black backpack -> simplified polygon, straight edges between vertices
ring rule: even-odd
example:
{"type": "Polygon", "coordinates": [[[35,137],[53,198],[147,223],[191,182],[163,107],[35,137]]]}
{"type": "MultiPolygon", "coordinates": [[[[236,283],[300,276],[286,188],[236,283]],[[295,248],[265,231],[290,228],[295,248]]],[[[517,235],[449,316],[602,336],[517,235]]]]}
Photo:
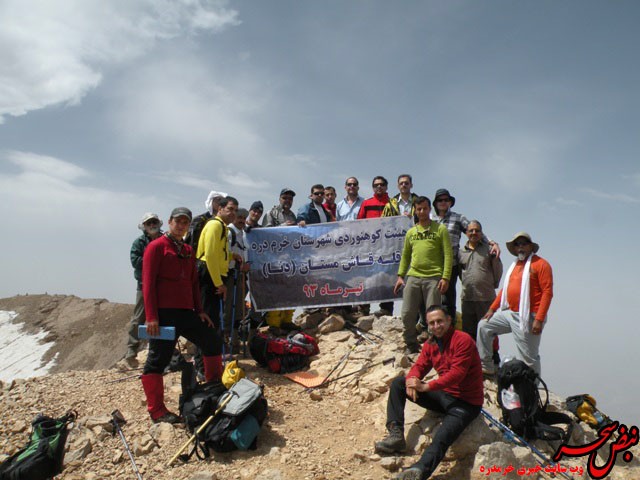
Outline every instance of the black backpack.
{"type": "Polygon", "coordinates": [[[197,250],[199,239],[206,223],[212,218],[211,214],[209,212],[205,212],[193,218],[190,225],[189,230],[185,239],[185,243],[189,244],[193,248],[194,255],[197,250]]]}
{"type": "MultiPolygon", "coordinates": [[[[226,408],[217,414],[204,430],[197,435],[195,446],[189,454],[181,457],[183,461],[186,461],[195,453],[198,458],[203,459],[210,456],[209,449],[219,452],[228,452],[239,449],[245,450],[257,448],[257,434],[267,415],[267,402],[263,395],[261,387],[246,379],[242,379],[237,383],[242,383],[245,389],[231,387],[234,393],[251,390],[252,397],[245,403],[241,409],[228,414],[226,408]]],[[[212,382],[201,384],[195,383],[195,375],[188,368],[182,371],[182,385],[183,393],[180,397],[180,412],[189,431],[194,432],[216,412],[228,391],[221,382],[212,382]]]]}
{"type": "Polygon", "coordinates": [[[40,414],[32,421],[32,429],[28,445],[4,461],[0,466],[0,480],[47,480],[62,472],[66,441],[68,432],[66,427],[77,418],[76,411],[70,411],[65,415],[59,418],[48,417],[40,414]]]}
{"type": "Polygon", "coordinates": [[[498,388],[497,399],[502,411],[503,422],[517,434],[528,440],[539,439],[550,441],[557,440],[564,441],[569,438],[573,425],[572,420],[568,415],[558,412],[547,412],[549,398],[548,389],[545,383],[534,370],[519,360],[511,360],[504,363],[499,369],[497,375],[497,382],[498,388]],[[545,393],[545,401],[541,400],[539,381],[545,393]],[[569,424],[567,431],[562,428],[553,426],[557,424],[569,424]]]}

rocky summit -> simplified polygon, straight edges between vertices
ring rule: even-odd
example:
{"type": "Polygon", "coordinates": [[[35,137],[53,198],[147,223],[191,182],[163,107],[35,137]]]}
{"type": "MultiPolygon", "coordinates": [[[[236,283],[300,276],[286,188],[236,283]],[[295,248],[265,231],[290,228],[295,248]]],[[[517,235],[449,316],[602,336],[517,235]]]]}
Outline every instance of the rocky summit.
{"type": "MultiPolygon", "coordinates": [[[[257,366],[250,357],[237,356],[248,377],[263,385],[270,413],[259,435],[257,451],[214,454],[206,462],[195,458],[168,468],[167,463],[189,436],[182,426],[150,423],[137,370],[125,371],[115,365],[125,352],[126,324],[133,307],[96,300],[84,300],[76,297],[24,296],[0,301],[0,309],[19,312],[15,322],[25,322],[25,330],[46,329],[57,344],[52,348],[62,361],[47,376],[3,382],[0,386],[0,452],[2,460],[24,446],[28,438],[31,420],[40,412],[59,417],[71,408],[78,412],[77,421],[70,426],[64,470],[57,478],[71,480],[116,479],[136,478],[129,458],[111,424],[111,412],[118,408],[128,422],[121,427],[144,479],[232,480],[276,480],[391,479],[396,471],[415,462],[440,424],[438,416],[408,402],[405,431],[409,452],[394,457],[374,454],[373,443],[384,436],[387,392],[392,379],[407,372],[413,359],[402,354],[401,321],[395,317],[362,317],[357,323],[365,338],[345,329],[345,319],[337,315],[308,314],[296,320],[319,339],[320,354],[313,358],[309,371],[324,376],[340,363],[330,378],[344,377],[308,394],[301,385],[257,366]]],[[[457,441],[432,477],[436,479],[475,479],[524,478],[518,468],[535,468],[539,462],[530,449],[509,442],[480,415],[457,441]],[[504,468],[514,466],[514,471],[505,475],[504,468]]],[[[618,460],[607,479],[640,479],[639,448],[635,445],[631,462],[618,460]]],[[[165,375],[165,393],[168,407],[176,412],[181,389],[179,372],[165,375]]],[[[574,426],[571,442],[580,446],[596,439],[596,432],[581,422],[574,426]]],[[[500,418],[494,381],[485,380],[485,407],[495,418],[500,418]]],[[[562,466],[582,469],[584,475],[572,474],[572,478],[587,478],[586,457],[562,460],[562,466]]],[[[558,446],[537,440],[532,444],[550,458],[558,446]]],[[[563,411],[562,400],[551,394],[551,410],[563,411]]],[[[609,457],[605,447],[596,462],[601,466],[609,457]]],[[[551,478],[546,472],[526,475],[526,478],[551,478]]],[[[146,352],[139,353],[138,360],[142,363],[146,352]]]]}

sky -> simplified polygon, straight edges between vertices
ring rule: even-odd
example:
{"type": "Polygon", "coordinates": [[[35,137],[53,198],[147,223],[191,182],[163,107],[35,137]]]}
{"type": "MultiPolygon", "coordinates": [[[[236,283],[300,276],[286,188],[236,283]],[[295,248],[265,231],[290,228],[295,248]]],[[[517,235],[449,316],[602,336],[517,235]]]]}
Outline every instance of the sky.
{"type": "Polygon", "coordinates": [[[395,181],[400,173],[413,174],[415,192],[432,197],[437,188],[447,187],[457,199],[454,210],[482,221],[486,234],[502,245],[505,270],[512,260],[503,244],[517,231],[528,231],[554,269],[555,294],[541,346],[543,378],[561,396],[591,392],[606,413],[637,426],[640,415],[640,378],[635,371],[637,359],[638,262],[634,253],[640,231],[637,210],[640,205],[640,63],[638,59],[640,4],[632,0],[605,2],[583,0],[519,2],[497,0],[385,1],[328,1],[84,0],[70,1],[0,0],[0,204],[5,232],[0,253],[0,297],[47,292],[133,303],[136,291],[128,254],[143,212],[157,212],[165,221],[172,207],[184,205],[201,214],[210,189],[234,194],[245,208],[258,199],[271,208],[283,186],[296,190],[294,210],[303,204],[313,183],[334,184],[342,197],[345,178],[358,176],[363,197],[370,196],[372,176],[384,174],[396,194],[395,181]]]}

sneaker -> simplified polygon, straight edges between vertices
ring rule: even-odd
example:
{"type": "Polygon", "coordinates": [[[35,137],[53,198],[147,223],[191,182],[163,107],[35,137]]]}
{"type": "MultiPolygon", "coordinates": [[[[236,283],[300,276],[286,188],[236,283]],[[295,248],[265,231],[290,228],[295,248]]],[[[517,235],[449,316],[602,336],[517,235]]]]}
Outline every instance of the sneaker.
{"type": "Polygon", "coordinates": [[[401,453],[406,450],[406,445],[403,430],[399,425],[392,423],[389,427],[389,433],[384,439],[374,444],[374,449],[376,453],[382,453],[386,454],[401,453]]]}
{"type": "Polygon", "coordinates": [[[424,476],[424,471],[417,467],[411,467],[404,470],[396,475],[393,479],[406,480],[423,480],[424,476]]]}
{"type": "Polygon", "coordinates": [[[160,423],[164,422],[165,423],[174,424],[183,423],[183,421],[181,417],[171,412],[167,411],[165,414],[155,419],[152,419],[153,423],[160,423]]]}

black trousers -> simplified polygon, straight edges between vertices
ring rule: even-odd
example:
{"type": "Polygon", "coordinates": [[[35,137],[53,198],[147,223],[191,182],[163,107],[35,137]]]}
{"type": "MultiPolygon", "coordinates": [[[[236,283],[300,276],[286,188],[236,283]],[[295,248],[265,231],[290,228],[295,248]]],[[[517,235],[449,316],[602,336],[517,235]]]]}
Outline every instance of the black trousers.
{"type": "MultiPolygon", "coordinates": [[[[198,266],[200,289],[203,311],[208,314],[214,324],[216,333],[215,338],[215,348],[214,355],[222,355],[223,337],[221,327],[221,314],[223,311],[223,305],[222,296],[216,293],[216,289],[206,267],[206,263],[200,261],[198,266]]],[[[226,278],[227,277],[223,277],[223,283],[226,278]]],[[[198,359],[195,364],[198,364],[198,359]]]]}
{"type": "MultiPolygon", "coordinates": [[[[440,426],[432,439],[432,442],[423,453],[421,457],[415,465],[426,473],[427,477],[431,475],[445,456],[447,450],[464,430],[480,413],[482,407],[470,404],[442,391],[419,393],[415,403],[427,409],[441,413],[445,415],[440,426]]],[[[398,377],[393,382],[389,394],[387,409],[387,425],[393,422],[404,427],[404,410],[407,399],[405,377],[398,377]]]]}
{"type": "Polygon", "coordinates": [[[159,326],[174,326],[176,330],[176,336],[174,340],[169,340],[149,339],[149,345],[148,356],[143,370],[143,374],[157,373],[162,374],[165,368],[170,362],[178,337],[182,336],[192,342],[202,350],[204,356],[210,356],[215,355],[215,340],[217,336],[215,330],[202,321],[199,317],[193,310],[181,309],[158,309],[159,326]]]}
{"type": "Polygon", "coordinates": [[[448,289],[445,293],[444,298],[444,304],[455,325],[456,317],[456,299],[457,295],[456,286],[459,276],[459,265],[454,265],[452,268],[448,289]]]}

